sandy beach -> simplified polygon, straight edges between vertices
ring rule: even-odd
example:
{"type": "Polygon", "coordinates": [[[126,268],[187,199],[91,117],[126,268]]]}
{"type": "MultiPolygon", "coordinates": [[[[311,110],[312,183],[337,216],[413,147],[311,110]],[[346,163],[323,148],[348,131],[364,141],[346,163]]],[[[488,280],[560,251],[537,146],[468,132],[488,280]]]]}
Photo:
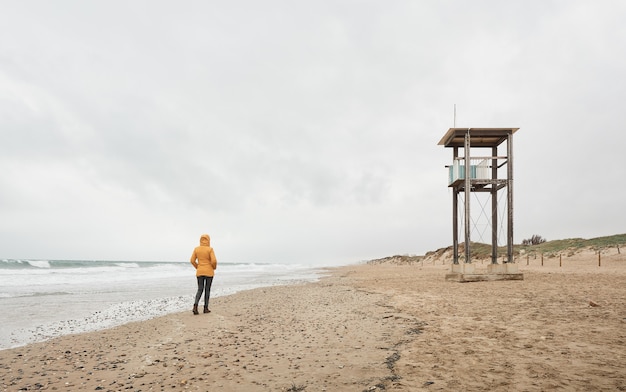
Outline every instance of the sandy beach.
{"type": "Polygon", "coordinates": [[[212,300],[211,313],[195,316],[189,311],[96,332],[66,336],[22,347],[0,351],[0,388],[4,391],[34,390],[169,391],[183,390],[204,391],[542,391],[607,391],[626,390],[626,257],[612,250],[602,255],[602,266],[598,266],[597,255],[590,251],[545,260],[542,267],[537,259],[518,261],[525,280],[463,283],[447,282],[444,278],[450,267],[435,259],[416,262],[395,260],[329,269],[329,275],[314,283],[254,289],[212,300]]]}

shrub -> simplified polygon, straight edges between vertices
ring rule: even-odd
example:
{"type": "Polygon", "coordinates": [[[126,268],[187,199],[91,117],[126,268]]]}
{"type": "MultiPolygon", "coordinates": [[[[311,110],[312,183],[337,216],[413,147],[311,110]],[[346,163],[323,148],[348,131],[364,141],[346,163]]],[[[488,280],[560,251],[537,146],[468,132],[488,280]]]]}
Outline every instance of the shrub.
{"type": "Polygon", "coordinates": [[[545,243],[547,240],[539,235],[534,234],[530,239],[525,239],[522,241],[522,245],[537,245],[543,243],[545,243]]]}

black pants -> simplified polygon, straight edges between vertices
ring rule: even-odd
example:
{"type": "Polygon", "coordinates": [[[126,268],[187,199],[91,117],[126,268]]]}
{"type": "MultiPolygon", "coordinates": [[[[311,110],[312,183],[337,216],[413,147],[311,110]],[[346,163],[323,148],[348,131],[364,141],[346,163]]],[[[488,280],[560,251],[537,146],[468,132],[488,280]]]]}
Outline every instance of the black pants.
{"type": "Polygon", "coordinates": [[[194,305],[198,304],[204,290],[204,307],[208,307],[210,295],[210,291],[212,283],[213,277],[207,276],[198,276],[197,278],[198,288],[195,299],[194,305]]]}

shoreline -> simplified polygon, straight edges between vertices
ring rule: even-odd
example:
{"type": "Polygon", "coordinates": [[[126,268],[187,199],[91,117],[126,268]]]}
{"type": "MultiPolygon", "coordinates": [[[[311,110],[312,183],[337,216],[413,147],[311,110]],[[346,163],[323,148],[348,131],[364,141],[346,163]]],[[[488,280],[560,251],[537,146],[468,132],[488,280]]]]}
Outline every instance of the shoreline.
{"type": "MultiPolygon", "coordinates": [[[[3,287],[4,296],[0,300],[0,308],[5,319],[0,334],[0,350],[18,347],[47,340],[64,335],[103,330],[134,321],[141,321],[185,310],[192,301],[196,290],[196,280],[191,265],[176,263],[185,268],[168,272],[170,276],[157,276],[163,271],[153,271],[148,268],[133,268],[120,272],[125,278],[117,282],[111,278],[96,286],[73,284],[61,286],[36,284],[32,295],[23,295],[14,288],[28,287],[25,283],[21,286],[14,284],[7,288],[3,287]],[[139,274],[150,271],[152,275],[148,279],[139,274]]],[[[219,278],[212,286],[212,299],[244,290],[281,284],[290,284],[317,280],[319,276],[318,268],[295,266],[266,265],[259,267],[250,264],[240,265],[224,263],[219,278]],[[242,272],[242,266],[249,268],[242,272]]],[[[78,273],[79,278],[90,272],[89,266],[81,270],[68,272],[64,268],[37,270],[39,281],[71,278],[71,273],[78,273]]],[[[16,274],[17,282],[25,275],[16,274]]],[[[11,275],[4,274],[2,278],[11,279],[11,275]]]]}
{"type": "Polygon", "coordinates": [[[591,391],[626,390],[626,258],[607,259],[602,269],[593,266],[593,258],[581,256],[579,261],[570,260],[566,268],[519,265],[524,281],[461,283],[443,281],[449,265],[362,264],[329,268],[330,273],[316,282],[294,285],[264,287],[212,299],[210,314],[192,315],[190,310],[100,331],[60,337],[44,342],[0,351],[0,387],[8,392],[22,388],[120,391],[131,387],[135,391],[185,390],[264,391],[372,391],[457,390],[488,391],[565,389],[591,391]]]}

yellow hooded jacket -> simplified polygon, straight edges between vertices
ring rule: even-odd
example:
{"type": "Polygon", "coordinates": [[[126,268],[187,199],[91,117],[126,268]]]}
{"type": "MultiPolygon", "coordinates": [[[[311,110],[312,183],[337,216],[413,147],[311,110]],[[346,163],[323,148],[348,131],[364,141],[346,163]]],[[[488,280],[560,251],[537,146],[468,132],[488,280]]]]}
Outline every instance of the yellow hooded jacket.
{"type": "Polygon", "coordinates": [[[210,236],[207,234],[203,234],[200,238],[200,246],[196,247],[194,250],[190,260],[191,264],[196,268],[196,276],[208,276],[213,277],[215,269],[217,268],[217,261],[213,249],[210,245],[210,236]]]}

